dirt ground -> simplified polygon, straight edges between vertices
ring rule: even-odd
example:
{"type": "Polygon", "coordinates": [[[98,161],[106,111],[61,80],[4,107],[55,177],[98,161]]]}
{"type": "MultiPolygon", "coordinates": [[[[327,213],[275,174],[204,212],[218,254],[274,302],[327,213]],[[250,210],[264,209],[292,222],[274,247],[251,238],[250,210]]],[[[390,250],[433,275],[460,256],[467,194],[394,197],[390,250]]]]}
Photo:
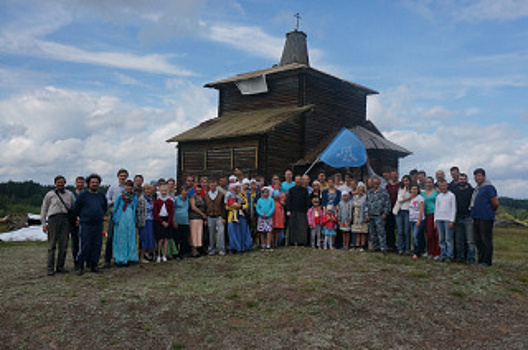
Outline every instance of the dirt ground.
{"type": "Polygon", "coordinates": [[[88,273],[81,277],[75,275],[68,256],[69,274],[47,277],[45,267],[46,245],[42,243],[0,243],[0,315],[0,348],[59,349],[133,349],[190,349],[203,348],[226,349],[281,349],[357,348],[438,349],[472,348],[487,349],[526,349],[528,345],[528,231],[497,231],[495,267],[485,268],[455,264],[440,263],[425,259],[414,262],[407,256],[387,255],[349,251],[317,251],[310,248],[283,248],[273,252],[253,252],[222,257],[218,256],[108,269],[99,275],[88,273]]]}

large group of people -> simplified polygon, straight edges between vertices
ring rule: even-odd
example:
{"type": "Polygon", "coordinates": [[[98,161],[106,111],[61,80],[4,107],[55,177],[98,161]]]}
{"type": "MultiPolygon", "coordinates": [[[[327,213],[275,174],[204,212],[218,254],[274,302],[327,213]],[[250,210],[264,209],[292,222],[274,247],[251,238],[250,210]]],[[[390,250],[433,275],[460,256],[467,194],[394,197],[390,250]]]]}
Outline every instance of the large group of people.
{"type": "Polygon", "coordinates": [[[356,180],[349,174],[334,173],[331,177],[321,170],[314,181],[306,174],[294,176],[293,171],[287,170],[282,178],[276,173],[267,184],[265,177],[246,178],[241,169],[235,168],[232,175],[214,178],[187,176],[184,184],[177,186],[175,179],[160,179],[146,183],[140,174],[130,178],[127,169],[117,171],[117,183],[111,185],[104,196],[100,191],[101,177],[96,174],[76,179],[74,192],[65,189],[66,179],[62,176],[55,177],[55,189],[48,192],[44,198],[41,210],[42,230],[48,234],[48,275],[69,272],[64,268],[70,235],[72,255],[77,274],[82,275],[86,268],[98,274],[103,241],[103,226],[105,218],[109,219],[103,265],[125,267],[135,263],[163,263],[173,259],[242,252],[253,250],[272,251],[282,245],[305,246],[323,250],[343,249],[409,255],[415,260],[426,257],[443,262],[454,262],[491,266],[493,253],[492,234],[495,213],[499,205],[496,189],[486,178],[486,172],[481,168],[474,170],[475,188],[469,184],[467,176],[455,166],[450,169],[452,181],[448,183],[443,170],[437,171],[434,178],[414,169],[400,178],[397,169],[387,169],[380,177],[369,168],[369,173],[364,182],[356,180]]]}

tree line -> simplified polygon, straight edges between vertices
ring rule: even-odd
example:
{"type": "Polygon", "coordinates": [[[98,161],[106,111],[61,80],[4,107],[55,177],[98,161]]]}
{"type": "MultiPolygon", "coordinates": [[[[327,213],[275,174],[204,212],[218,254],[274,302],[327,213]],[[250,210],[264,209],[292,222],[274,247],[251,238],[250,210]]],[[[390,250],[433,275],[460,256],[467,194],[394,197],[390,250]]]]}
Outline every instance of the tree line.
{"type": "MultiPolygon", "coordinates": [[[[10,214],[19,213],[39,213],[44,195],[55,186],[51,185],[42,185],[31,180],[22,182],[11,181],[0,183],[0,217],[10,214]]],[[[74,190],[73,186],[68,186],[68,190],[74,190]]],[[[103,187],[101,191],[106,192],[107,187],[103,187]]]]}

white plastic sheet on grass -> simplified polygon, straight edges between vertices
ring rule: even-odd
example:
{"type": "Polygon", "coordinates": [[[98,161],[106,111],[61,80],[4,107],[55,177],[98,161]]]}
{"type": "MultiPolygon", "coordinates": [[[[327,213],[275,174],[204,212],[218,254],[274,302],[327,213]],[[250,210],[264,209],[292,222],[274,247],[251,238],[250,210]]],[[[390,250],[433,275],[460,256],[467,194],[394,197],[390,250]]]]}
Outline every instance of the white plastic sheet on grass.
{"type": "Polygon", "coordinates": [[[47,235],[42,232],[42,226],[32,226],[24,228],[18,230],[0,234],[0,241],[47,241],[47,235]]]}

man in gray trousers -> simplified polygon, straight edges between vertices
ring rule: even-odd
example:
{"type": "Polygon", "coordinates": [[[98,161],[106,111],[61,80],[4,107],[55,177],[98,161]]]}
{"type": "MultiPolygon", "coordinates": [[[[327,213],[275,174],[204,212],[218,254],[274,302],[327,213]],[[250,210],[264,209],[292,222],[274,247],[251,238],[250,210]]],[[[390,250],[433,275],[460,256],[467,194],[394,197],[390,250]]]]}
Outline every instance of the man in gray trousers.
{"type": "Polygon", "coordinates": [[[75,198],[71,192],[65,189],[66,179],[60,175],[54,178],[55,189],[49,191],[45,196],[42,203],[40,216],[43,227],[43,232],[48,234],[48,242],[47,275],[52,276],[56,273],[65,273],[69,272],[64,267],[71,225],[68,215],[68,212],[73,209],[75,198]],[[55,266],[55,251],[58,246],[57,262],[55,266]]]}

